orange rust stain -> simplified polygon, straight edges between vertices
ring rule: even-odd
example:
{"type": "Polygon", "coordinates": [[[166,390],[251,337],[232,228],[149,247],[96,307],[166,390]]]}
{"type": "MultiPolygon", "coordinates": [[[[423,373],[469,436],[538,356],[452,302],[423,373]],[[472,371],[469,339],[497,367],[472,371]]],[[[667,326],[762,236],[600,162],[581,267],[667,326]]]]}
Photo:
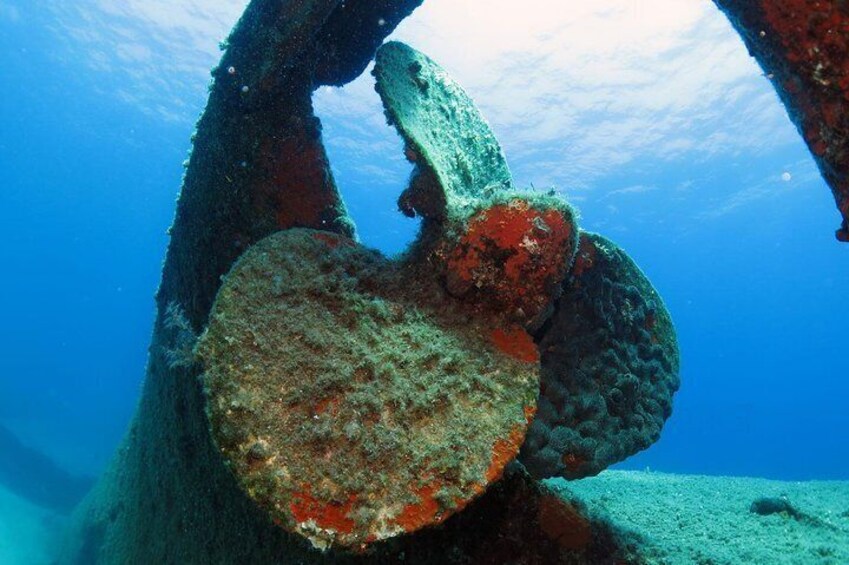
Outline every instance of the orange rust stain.
{"type": "Polygon", "coordinates": [[[807,144],[817,160],[824,177],[830,186],[843,216],[841,226],[836,235],[840,241],[849,241],[849,213],[839,205],[849,197],[849,122],[849,25],[849,15],[844,2],[815,0],[754,0],[750,3],[763,14],[746,25],[753,34],[760,28],[760,42],[755,50],[759,60],[769,62],[770,71],[778,76],[776,86],[782,93],[792,117],[799,127],[807,144]]]}
{"type": "Polygon", "coordinates": [[[581,238],[578,250],[572,270],[573,277],[581,277],[585,272],[593,267],[596,259],[596,249],[592,242],[586,238],[581,238]]]}
{"type": "Polygon", "coordinates": [[[325,227],[325,221],[339,214],[333,211],[340,204],[329,170],[329,164],[319,137],[304,126],[284,139],[267,138],[261,142],[258,167],[262,172],[257,180],[258,185],[254,191],[256,205],[263,208],[270,208],[275,212],[277,228],[307,227],[319,229],[325,227]]]}
{"type": "Polygon", "coordinates": [[[418,162],[418,155],[415,150],[408,146],[405,146],[404,151],[405,157],[410,163],[414,163],[418,162]]]}
{"type": "Polygon", "coordinates": [[[316,498],[312,495],[309,485],[304,485],[303,490],[293,496],[289,507],[292,515],[297,522],[301,523],[313,520],[319,528],[345,534],[353,532],[356,524],[348,515],[353,507],[356,500],[356,495],[350,495],[346,501],[323,501],[316,498]]]}
{"type": "Polygon", "coordinates": [[[526,425],[520,424],[516,424],[511,431],[507,438],[497,440],[493,447],[490,465],[485,474],[486,484],[490,484],[498,479],[502,476],[505,466],[516,457],[523,442],[525,437],[526,425]]]}
{"type": "Polygon", "coordinates": [[[548,272],[556,270],[564,264],[566,255],[563,249],[571,233],[571,224],[568,224],[560,212],[553,210],[549,210],[541,215],[528,215],[523,218],[529,223],[519,239],[513,239],[499,243],[499,246],[512,244],[511,249],[522,249],[505,262],[506,275],[513,281],[519,283],[519,277],[526,275],[528,270],[542,267],[543,271],[548,272]],[[549,232],[544,232],[535,226],[534,221],[541,221],[540,225],[545,225],[549,232]],[[533,251],[534,246],[538,246],[538,251],[533,251]]]}
{"type": "Polygon", "coordinates": [[[567,453],[560,459],[570,473],[575,473],[579,471],[586,461],[582,458],[572,453],[567,453]]]}
{"type": "MultiPolygon", "coordinates": [[[[491,483],[500,479],[507,464],[516,457],[524,441],[527,425],[517,424],[513,428],[506,439],[497,440],[493,446],[491,462],[481,482],[470,485],[471,494],[467,499],[455,498],[455,512],[459,512],[476,496],[482,494],[491,483]]],[[[528,425],[536,414],[536,406],[523,406],[523,412],[528,425]]]]}
{"type": "Polygon", "coordinates": [[[393,520],[394,524],[400,527],[406,532],[413,532],[423,527],[441,522],[444,518],[438,516],[440,509],[440,505],[434,498],[440,487],[439,482],[431,482],[415,489],[413,493],[419,498],[419,502],[407,505],[393,520]]]}
{"type": "Polygon", "coordinates": [[[497,329],[492,332],[491,338],[495,346],[503,353],[518,360],[529,363],[535,363],[539,361],[539,351],[531,336],[524,329],[519,326],[515,326],[506,330],[502,329],[497,329]]]}
{"type": "Polygon", "coordinates": [[[314,410],[314,414],[320,415],[329,412],[332,414],[336,412],[340,402],[340,398],[330,397],[323,399],[319,400],[315,405],[314,410]]]}
{"type": "Polygon", "coordinates": [[[326,169],[327,164],[323,149],[318,143],[309,143],[301,146],[291,142],[284,143],[279,155],[284,156],[277,161],[286,161],[275,169],[273,181],[278,191],[277,219],[278,227],[282,229],[299,226],[322,227],[322,217],[335,202],[335,196],[329,184],[326,169]]]}
{"type": "Polygon", "coordinates": [[[655,328],[656,322],[655,314],[653,312],[649,312],[646,316],[644,322],[644,326],[647,331],[651,331],[655,328]]]}
{"type": "Polygon", "coordinates": [[[658,343],[659,341],[657,336],[657,332],[655,331],[657,323],[656,322],[656,317],[653,312],[649,312],[646,316],[643,325],[646,330],[650,333],[651,337],[652,343],[658,343]]]}
{"type": "Polygon", "coordinates": [[[335,249],[340,245],[344,245],[350,247],[354,246],[354,242],[348,238],[329,232],[320,231],[313,234],[313,238],[328,245],[331,249],[335,249]]]}
{"type": "Polygon", "coordinates": [[[504,204],[495,205],[478,213],[470,219],[466,232],[449,256],[446,266],[453,276],[467,283],[467,288],[477,287],[486,291],[485,295],[492,298],[496,304],[522,310],[532,318],[548,303],[551,286],[560,282],[565,274],[566,260],[571,253],[570,248],[574,227],[561,211],[555,209],[539,210],[533,208],[524,200],[516,199],[504,204]]]}
{"type": "Polygon", "coordinates": [[[533,418],[536,412],[536,406],[524,406],[523,411],[526,421],[524,425],[520,424],[515,425],[506,439],[501,439],[497,440],[493,447],[490,465],[485,474],[485,479],[487,485],[499,479],[501,476],[506,465],[515,458],[524,442],[527,426],[533,418]]]}
{"type": "Polygon", "coordinates": [[[564,548],[574,550],[580,550],[586,548],[592,540],[592,529],[588,520],[578,512],[574,506],[556,495],[548,494],[540,498],[537,516],[541,530],[548,538],[554,541],[564,548]]]}

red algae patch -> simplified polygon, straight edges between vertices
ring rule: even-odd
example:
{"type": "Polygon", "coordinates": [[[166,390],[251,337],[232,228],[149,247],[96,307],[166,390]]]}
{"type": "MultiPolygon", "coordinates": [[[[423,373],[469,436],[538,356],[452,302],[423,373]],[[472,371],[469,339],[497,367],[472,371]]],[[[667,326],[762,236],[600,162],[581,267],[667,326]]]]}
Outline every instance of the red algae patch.
{"type": "Polygon", "coordinates": [[[446,266],[448,291],[459,297],[474,292],[476,299],[491,303],[493,307],[506,311],[518,319],[531,321],[543,314],[556,295],[574,254],[576,230],[570,210],[566,207],[537,207],[525,198],[514,198],[504,203],[495,204],[477,212],[467,221],[465,231],[447,255],[446,266]]]}
{"type": "Polygon", "coordinates": [[[274,234],[247,250],[226,277],[213,307],[210,323],[197,348],[203,361],[207,411],[214,441],[245,493],[281,527],[304,536],[318,548],[339,547],[359,551],[371,543],[440,523],[485,491],[518,453],[536,405],[540,370],[533,340],[520,326],[508,331],[500,344],[489,336],[502,320],[446,294],[436,273],[416,263],[396,263],[345,238],[306,229],[293,229],[274,234]]]}
{"type": "Polygon", "coordinates": [[[506,330],[497,329],[492,332],[492,341],[499,350],[509,356],[528,363],[535,363],[539,361],[539,351],[530,334],[520,327],[517,326],[506,330]]]}
{"type": "Polygon", "coordinates": [[[588,238],[581,238],[573,267],[571,273],[575,280],[579,280],[585,272],[593,267],[596,255],[596,248],[588,238]]]}
{"type": "Polygon", "coordinates": [[[436,481],[414,489],[413,494],[418,497],[418,501],[407,505],[403,509],[393,520],[393,524],[399,527],[406,532],[415,531],[425,526],[441,522],[445,518],[439,516],[441,505],[435,498],[441,487],[436,481]]]}
{"type": "Polygon", "coordinates": [[[513,460],[518,452],[524,440],[525,434],[525,425],[516,425],[507,438],[497,440],[492,451],[492,459],[485,476],[487,483],[491,483],[497,480],[502,476],[506,464],[513,460]]]}
{"type": "Polygon", "coordinates": [[[311,495],[309,486],[306,486],[304,491],[293,496],[290,505],[291,514],[298,522],[305,523],[313,522],[318,529],[349,534],[354,530],[355,523],[349,516],[350,512],[353,507],[356,497],[351,496],[344,502],[333,501],[327,502],[319,500],[311,495]]]}

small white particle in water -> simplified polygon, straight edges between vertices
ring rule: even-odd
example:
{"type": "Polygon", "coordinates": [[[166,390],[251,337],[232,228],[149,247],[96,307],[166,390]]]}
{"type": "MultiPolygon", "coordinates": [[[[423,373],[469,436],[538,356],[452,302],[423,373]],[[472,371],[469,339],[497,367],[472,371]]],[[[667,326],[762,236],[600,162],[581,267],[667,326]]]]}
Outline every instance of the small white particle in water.
{"type": "Polygon", "coordinates": [[[787,172],[785,172],[781,175],[781,179],[785,182],[787,182],[791,181],[792,177],[791,173],[787,172]]]}
{"type": "Polygon", "coordinates": [[[241,92],[243,93],[247,93],[249,90],[249,86],[245,85],[243,87],[242,85],[241,92]]]}
{"type": "Polygon", "coordinates": [[[242,161],[240,164],[242,168],[246,168],[247,167],[247,163],[246,161],[242,161]]]}
{"type": "Polygon", "coordinates": [[[384,26],[386,23],[385,19],[381,18],[378,21],[378,25],[380,26],[384,26]]]}
{"type": "Polygon", "coordinates": [[[234,75],[236,72],[236,71],[235,67],[231,66],[230,66],[227,71],[230,75],[234,75]]]}
{"type": "Polygon", "coordinates": [[[761,30],[759,34],[761,38],[762,38],[766,36],[766,32],[762,30],[761,30]]]}

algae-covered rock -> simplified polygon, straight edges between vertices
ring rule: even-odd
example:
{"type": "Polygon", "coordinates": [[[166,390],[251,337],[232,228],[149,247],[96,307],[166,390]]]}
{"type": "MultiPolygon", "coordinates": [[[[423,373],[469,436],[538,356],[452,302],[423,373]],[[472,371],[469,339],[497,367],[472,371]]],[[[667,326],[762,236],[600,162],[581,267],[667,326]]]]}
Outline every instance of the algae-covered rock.
{"type": "Polygon", "coordinates": [[[783,497],[760,497],[754,500],[751,504],[749,510],[752,513],[764,516],[775,514],[783,514],[798,520],[802,519],[806,516],[796,508],[787,498],[783,497]]]}
{"type": "Polygon", "coordinates": [[[654,443],[659,437],[662,426],[671,413],[672,398],[679,385],[679,351],[672,321],[660,297],[644,274],[625,253],[613,243],[599,235],[583,232],[576,260],[550,322],[537,335],[542,365],[542,378],[538,410],[520,457],[533,476],[541,477],[561,476],[572,479],[593,475],[654,443]]]}
{"type": "Polygon", "coordinates": [[[318,548],[335,545],[357,547],[440,522],[462,508],[501,475],[505,465],[517,455],[534,410],[539,383],[537,357],[522,360],[493,337],[494,318],[461,305],[442,290],[436,280],[415,265],[393,262],[347,238],[324,232],[297,229],[280,232],[252,246],[228,274],[214,304],[210,324],[198,347],[206,367],[207,408],[215,441],[246,493],[280,525],[309,538],[318,548]]]}

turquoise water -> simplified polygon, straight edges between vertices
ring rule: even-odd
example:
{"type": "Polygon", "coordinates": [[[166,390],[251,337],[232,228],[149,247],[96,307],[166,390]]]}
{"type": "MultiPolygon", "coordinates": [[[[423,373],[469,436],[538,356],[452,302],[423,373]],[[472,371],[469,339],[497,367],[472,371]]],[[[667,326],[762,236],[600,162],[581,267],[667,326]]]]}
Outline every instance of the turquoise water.
{"type": "MultiPolygon", "coordinates": [[[[838,220],[829,192],[768,82],[722,15],[709,2],[656,0],[656,11],[613,0],[605,9],[579,6],[561,17],[546,0],[532,10],[499,1],[483,12],[473,1],[429,0],[393,35],[430,54],[467,88],[494,127],[519,185],[558,189],[581,211],[583,228],[604,233],[630,253],[661,292],[676,324],[682,352],[682,387],[660,442],[619,467],[686,473],[743,475],[783,479],[849,479],[849,381],[845,377],[845,287],[849,284],[848,247],[833,240],[838,220]]],[[[4,361],[0,383],[0,424],[26,445],[75,475],[96,476],[106,465],[133,413],[141,385],[154,310],[152,304],[193,125],[205,102],[208,71],[218,60],[218,45],[243,9],[242,2],[184,0],[126,3],[0,0],[0,86],[0,167],[4,181],[0,196],[0,312],[0,352],[4,361]]],[[[337,179],[363,242],[391,254],[402,250],[418,226],[398,213],[394,203],[409,173],[399,137],[385,124],[369,73],[343,89],[321,89],[314,98],[337,179]]],[[[22,452],[9,449],[3,460],[14,468],[22,452]]]]}

